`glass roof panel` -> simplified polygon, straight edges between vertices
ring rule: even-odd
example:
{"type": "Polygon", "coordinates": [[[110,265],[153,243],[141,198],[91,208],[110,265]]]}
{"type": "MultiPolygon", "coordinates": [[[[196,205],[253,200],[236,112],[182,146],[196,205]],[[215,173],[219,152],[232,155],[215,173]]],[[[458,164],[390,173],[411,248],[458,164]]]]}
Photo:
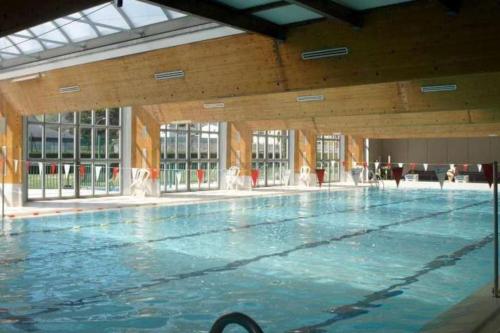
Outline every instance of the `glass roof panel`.
{"type": "Polygon", "coordinates": [[[34,36],[41,36],[41,38],[55,42],[66,43],[69,41],[68,40],[61,31],[57,29],[56,25],[52,22],[48,22],[35,26],[29,29],[33,32],[34,36]]]}
{"type": "Polygon", "coordinates": [[[255,15],[272,22],[281,25],[289,24],[291,23],[321,18],[322,16],[313,12],[298,6],[294,5],[289,5],[281,7],[258,12],[253,15],[255,15]]]}
{"type": "Polygon", "coordinates": [[[83,11],[83,13],[92,23],[97,24],[101,24],[122,29],[129,29],[131,28],[124,18],[115,7],[108,4],[103,5],[86,10],[83,11]]]}
{"type": "Polygon", "coordinates": [[[396,4],[413,1],[415,0],[330,0],[334,2],[356,10],[365,10],[380,7],[396,4]]]}
{"type": "Polygon", "coordinates": [[[65,18],[61,18],[55,20],[55,21],[69,38],[74,42],[79,42],[90,39],[95,38],[98,36],[94,29],[89,24],[80,22],[65,18]]]}
{"type": "MultiPolygon", "coordinates": [[[[39,52],[43,50],[43,46],[40,43],[40,42],[35,39],[30,39],[30,37],[21,37],[17,35],[12,35],[8,38],[24,53],[29,54],[39,52]]],[[[19,32],[22,33],[24,32],[19,32]]]]}
{"type": "Polygon", "coordinates": [[[238,9],[244,9],[262,5],[265,4],[276,2],[276,0],[225,0],[218,0],[216,1],[238,9]]]}
{"type": "Polygon", "coordinates": [[[21,52],[10,42],[8,38],[4,37],[2,38],[0,38],[0,52],[2,52],[11,54],[15,55],[17,54],[21,54],[21,52]]]}
{"type": "Polygon", "coordinates": [[[167,15],[160,7],[141,2],[136,1],[130,3],[123,7],[123,10],[129,18],[135,27],[140,27],[157,23],[167,21],[168,19],[167,15]]]}

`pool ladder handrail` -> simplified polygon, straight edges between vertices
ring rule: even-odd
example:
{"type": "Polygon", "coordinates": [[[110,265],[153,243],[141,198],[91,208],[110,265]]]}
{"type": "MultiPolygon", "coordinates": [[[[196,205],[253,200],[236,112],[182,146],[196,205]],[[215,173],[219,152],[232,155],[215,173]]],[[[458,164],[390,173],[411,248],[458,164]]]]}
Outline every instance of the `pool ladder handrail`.
{"type": "Polygon", "coordinates": [[[236,312],[223,315],[216,320],[211,329],[209,333],[222,333],[227,326],[231,324],[236,324],[246,329],[248,333],[263,333],[262,329],[259,326],[253,319],[246,315],[242,313],[236,312]]]}

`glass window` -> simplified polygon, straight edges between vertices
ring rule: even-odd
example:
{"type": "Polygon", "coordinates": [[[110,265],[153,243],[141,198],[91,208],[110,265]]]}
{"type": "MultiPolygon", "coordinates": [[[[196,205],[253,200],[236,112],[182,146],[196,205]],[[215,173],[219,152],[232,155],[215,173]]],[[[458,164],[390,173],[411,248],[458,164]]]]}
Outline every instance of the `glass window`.
{"type": "Polygon", "coordinates": [[[120,109],[118,108],[112,108],[108,109],[108,124],[111,126],[119,126],[120,124],[120,109]]]}
{"type": "Polygon", "coordinates": [[[324,135],[317,137],[316,167],[325,170],[325,175],[324,182],[331,182],[340,181],[340,135],[324,135]]]}
{"type": "Polygon", "coordinates": [[[74,142],[75,144],[74,135],[74,128],[72,127],[64,127],[62,128],[61,129],[61,156],[63,159],[67,159],[74,158],[74,151],[75,147],[74,142]]]}
{"type": "Polygon", "coordinates": [[[92,129],[90,128],[80,128],[80,158],[87,159],[93,158],[92,157],[92,129]]]}
{"type": "Polygon", "coordinates": [[[105,109],[102,109],[94,111],[95,125],[103,126],[106,125],[106,111],[105,109]]]}
{"type": "Polygon", "coordinates": [[[75,114],[72,112],[68,112],[66,113],[62,113],[61,116],[61,121],[62,123],[66,123],[70,124],[74,123],[75,119],[75,114]]]}
{"type": "Polygon", "coordinates": [[[92,111],[83,111],[79,113],[80,115],[80,124],[92,124],[92,111]]]}
{"type": "Polygon", "coordinates": [[[59,114],[46,114],[45,117],[45,122],[50,122],[55,123],[59,122],[59,114]]]}
{"type": "Polygon", "coordinates": [[[55,125],[46,125],[45,128],[45,157],[48,158],[58,158],[59,156],[59,126],[55,125]]]}
{"type": "Polygon", "coordinates": [[[42,125],[30,124],[28,127],[28,157],[31,158],[41,158],[42,156],[42,135],[43,127],[42,125]]]}
{"type": "Polygon", "coordinates": [[[288,158],[288,142],[289,138],[288,131],[273,130],[271,131],[256,131],[253,133],[252,156],[252,167],[259,169],[259,179],[258,184],[263,186],[280,185],[285,182],[284,176],[285,172],[288,168],[289,163],[288,158]]]}
{"type": "Polygon", "coordinates": [[[104,128],[98,128],[97,130],[96,128],[96,133],[94,143],[94,154],[95,154],[94,158],[99,159],[105,159],[106,157],[106,129],[104,128]]]}
{"type": "Polygon", "coordinates": [[[108,154],[109,154],[108,158],[112,159],[116,159],[120,158],[120,130],[118,129],[111,129],[111,127],[108,131],[108,154]]]}

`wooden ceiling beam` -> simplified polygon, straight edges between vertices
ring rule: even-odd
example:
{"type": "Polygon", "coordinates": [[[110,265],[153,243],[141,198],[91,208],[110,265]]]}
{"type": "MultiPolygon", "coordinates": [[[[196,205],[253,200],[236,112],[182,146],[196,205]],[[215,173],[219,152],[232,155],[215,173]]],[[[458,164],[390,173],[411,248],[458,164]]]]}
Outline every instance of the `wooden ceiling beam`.
{"type": "Polygon", "coordinates": [[[347,7],[336,3],[330,0],[287,0],[288,2],[314,12],[329,19],[339,20],[347,23],[355,27],[361,28],[362,22],[361,14],[356,11],[351,9],[347,7]]]}
{"type": "Polygon", "coordinates": [[[456,15],[459,13],[462,6],[462,0],[439,0],[439,1],[447,10],[450,15],[456,15]]]}
{"type": "Polygon", "coordinates": [[[266,3],[264,4],[248,8],[241,10],[241,12],[248,15],[263,11],[272,9],[279,8],[289,5],[290,3],[286,1],[276,1],[274,2],[266,3]]]}
{"type": "Polygon", "coordinates": [[[286,28],[271,22],[252,15],[248,15],[232,8],[219,3],[203,0],[149,0],[152,2],[177,10],[205,18],[249,32],[253,32],[282,41],[286,39],[286,28]]]}

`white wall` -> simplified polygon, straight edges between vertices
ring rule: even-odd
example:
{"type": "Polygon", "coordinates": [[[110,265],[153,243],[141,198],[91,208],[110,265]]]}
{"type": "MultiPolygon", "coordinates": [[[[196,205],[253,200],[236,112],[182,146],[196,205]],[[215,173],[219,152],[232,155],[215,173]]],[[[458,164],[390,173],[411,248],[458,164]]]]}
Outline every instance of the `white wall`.
{"type": "Polygon", "coordinates": [[[387,162],[387,156],[391,154],[391,162],[396,163],[400,162],[407,163],[443,163],[470,164],[490,162],[495,160],[500,161],[500,137],[492,137],[490,138],[469,138],[447,139],[424,139],[370,140],[370,161],[379,160],[383,162],[387,162]]]}

